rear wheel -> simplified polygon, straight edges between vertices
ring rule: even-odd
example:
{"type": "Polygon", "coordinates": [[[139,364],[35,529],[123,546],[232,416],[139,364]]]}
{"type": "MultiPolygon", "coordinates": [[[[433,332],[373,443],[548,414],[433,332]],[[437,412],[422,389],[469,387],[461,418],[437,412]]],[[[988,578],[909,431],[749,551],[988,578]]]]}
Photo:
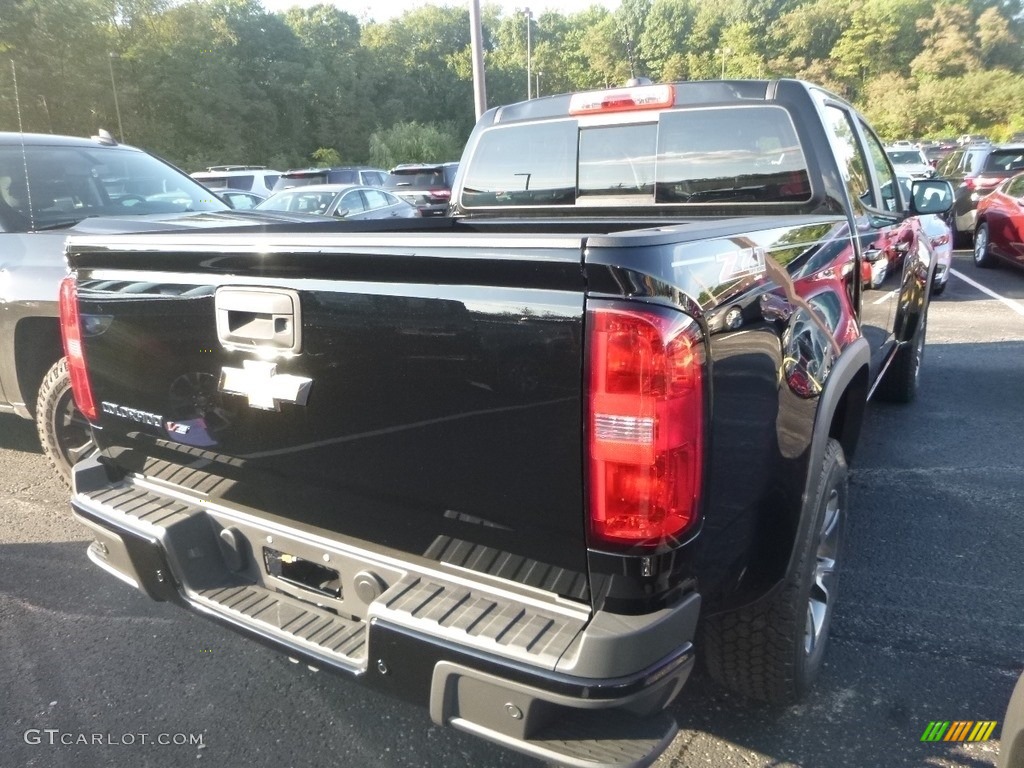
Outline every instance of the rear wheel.
{"type": "Polygon", "coordinates": [[[911,403],[915,398],[919,387],[920,371],[924,355],[926,336],[927,314],[922,317],[918,328],[912,341],[898,348],[891,363],[878,386],[877,393],[881,400],[898,403],[911,403]]]}
{"type": "Polygon", "coordinates": [[[39,391],[36,409],[36,419],[37,429],[44,452],[60,478],[67,487],[71,488],[71,473],[73,465],[96,451],[89,423],[75,405],[66,360],[63,358],[54,364],[44,378],[39,391]]]}
{"type": "Polygon", "coordinates": [[[989,228],[986,222],[982,222],[978,227],[975,234],[973,256],[975,265],[981,268],[987,268],[993,266],[994,258],[991,253],[990,248],[989,228]]]}
{"type": "Polygon", "coordinates": [[[836,597],[837,578],[848,496],[848,471],[842,448],[838,441],[829,439],[816,484],[804,512],[800,536],[789,570],[780,586],[767,597],[751,605],[707,618],[703,629],[704,658],[712,677],[722,684],[746,697],[776,704],[792,704],[804,696],[821,671],[836,597]]]}

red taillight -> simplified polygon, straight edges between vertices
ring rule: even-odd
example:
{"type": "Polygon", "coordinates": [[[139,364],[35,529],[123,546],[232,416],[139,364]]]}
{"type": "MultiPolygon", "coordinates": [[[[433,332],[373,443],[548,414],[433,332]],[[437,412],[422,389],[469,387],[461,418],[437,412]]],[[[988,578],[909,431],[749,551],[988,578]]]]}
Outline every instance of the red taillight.
{"type": "Polygon", "coordinates": [[[75,279],[68,276],[60,282],[59,301],[60,324],[64,348],[74,399],[78,408],[89,421],[98,421],[98,416],[87,372],[82,339],[82,329],[77,298],[77,289],[75,279]]]}
{"type": "Polygon", "coordinates": [[[704,352],[700,333],[695,322],[685,315],[600,308],[588,311],[589,387],[589,511],[592,537],[603,542],[655,546],[680,534],[697,520],[702,478],[704,428],[704,352]]]}
{"type": "Polygon", "coordinates": [[[979,176],[974,181],[974,186],[982,188],[992,188],[999,185],[1004,179],[996,177],[987,177],[979,176]]]}
{"type": "Polygon", "coordinates": [[[965,188],[969,191],[973,191],[975,187],[975,182],[973,178],[964,178],[962,183],[965,188]]]}
{"type": "Polygon", "coordinates": [[[433,189],[429,190],[430,196],[436,199],[450,199],[451,193],[450,189],[445,189],[433,189]]]}
{"type": "Polygon", "coordinates": [[[675,102],[675,88],[669,84],[651,85],[611,89],[573,94],[570,99],[569,110],[570,115],[603,113],[665,108],[673,106],[675,102]]]}

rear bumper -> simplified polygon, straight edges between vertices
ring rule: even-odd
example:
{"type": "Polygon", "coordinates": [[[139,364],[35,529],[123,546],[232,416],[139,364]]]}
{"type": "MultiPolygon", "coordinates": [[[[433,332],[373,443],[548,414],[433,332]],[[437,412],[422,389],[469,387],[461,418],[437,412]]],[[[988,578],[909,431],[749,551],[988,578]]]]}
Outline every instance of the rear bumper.
{"type": "Polygon", "coordinates": [[[698,594],[652,616],[635,617],[606,614],[513,584],[466,578],[465,573],[437,568],[438,563],[404,561],[336,539],[330,540],[184,495],[138,478],[110,484],[103,467],[94,458],[76,466],[73,511],[95,536],[87,554],[100,568],[158,600],[176,603],[315,666],[343,673],[366,685],[427,706],[433,721],[465,730],[512,749],[565,765],[648,765],[666,748],[676,732],[675,722],[664,711],[686,681],[694,662],[692,641],[700,607],[698,594]],[[276,577],[266,559],[270,549],[337,576],[338,597],[311,592],[310,586],[276,577]]]}
{"type": "Polygon", "coordinates": [[[419,205],[418,208],[422,217],[428,217],[443,216],[447,215],[449,207],[449,203],[443,203],[441,204],[419,205]]]}

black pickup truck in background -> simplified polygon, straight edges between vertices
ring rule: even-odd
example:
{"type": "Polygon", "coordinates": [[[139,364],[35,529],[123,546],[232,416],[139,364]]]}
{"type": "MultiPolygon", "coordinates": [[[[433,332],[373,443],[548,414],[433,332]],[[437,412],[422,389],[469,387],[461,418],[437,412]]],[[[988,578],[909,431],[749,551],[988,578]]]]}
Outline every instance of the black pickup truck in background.
{"type": "Polygon", "coordinates": [[[908,402],[916,394],[934,258],[916,216],[949,208],[948,183],[918,180],[905,201],[880,141],[851,105],[808,83],[780,79],[647,85],[539,99],[487,111],[467,143],[452,196],[452,218],[395,223],[337,223],[313,232],[214,231],[71,238],[60,314],[75,397],[102,451],[75,468],[73,512],[96,536],[87,553],[98,566],[156,599],[177,603],[302,659],[427,706],[433,719],[551,762],[578,766],[650,764],[677,731],[669,709],[700,654],[717,680],[750,698],[782,704],[800,699],[822,668],[848,510],[847,473],[870,395],[908,402]]]}

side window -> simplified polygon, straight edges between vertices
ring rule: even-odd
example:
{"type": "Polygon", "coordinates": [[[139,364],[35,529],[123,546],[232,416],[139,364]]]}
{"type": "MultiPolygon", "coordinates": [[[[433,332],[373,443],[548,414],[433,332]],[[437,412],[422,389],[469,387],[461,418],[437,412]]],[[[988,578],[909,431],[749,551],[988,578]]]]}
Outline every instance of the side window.
{"type": "Polygon", "coordinates": [[[941,162],[937,170],[938,174],[942,176],[948,175],[954,172],[957,167],[962,156],[962,151],[954,151],[941,162]]]}
{"type": "Polygon", "coordinates": [[[859,201],[870,207],[879,207],[876,203],[867,170],[867,165],[855,132],[854,127],[847,112],[833,105],[825,105],[824,110],[826,123],[843,179],[847,187],[850,198],[854,205],[859,201]]]}
{"type": "Polygon", "coordinates": [[[1004,193],[1008,196],[1018,198],[1024,197],[1024,173],[1013,178],[1007,185],[1004,190],[1004,193]]]}
{"type": "Polygon", "coordinates": [[[901,199],[902,193],[887,157],[883,147],[868,126],[862,121],[861,126],[867,145],[869,156],[877,178],[882,198],[881,208],[887,211],[901,210],[907,206],[901,199]]]}
{"type": "Polygon", "coordinates": [[[366,209],[358,189],[347,193],[343,196],[337,209],[337,212],[340,216],[343,209],[349,214],[358,213],[362,212],[366,209]]]}
{"type": "Polygon", "coordinates": [[[385,194],[376,190],[367,189],[361,192],[366,205],[366,210],[375,210],[380,208],[387,207],[390,203],[385,194]]]}

